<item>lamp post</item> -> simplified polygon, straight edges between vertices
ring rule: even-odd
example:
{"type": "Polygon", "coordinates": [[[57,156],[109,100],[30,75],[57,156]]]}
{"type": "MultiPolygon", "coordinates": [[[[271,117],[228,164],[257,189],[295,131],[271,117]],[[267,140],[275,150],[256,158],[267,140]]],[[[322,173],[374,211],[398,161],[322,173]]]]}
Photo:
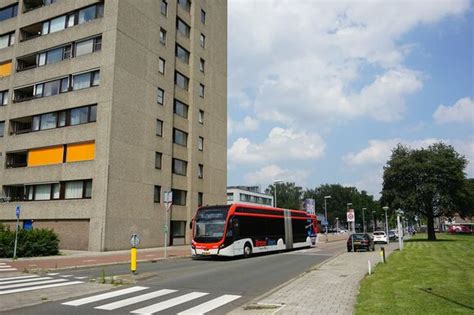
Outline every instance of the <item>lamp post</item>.
{"type": "Polygon", "coordinates": [[[282,183],[284,181],[282,180],[275,180],[273,181],[275,190],[274,191],[274,206],[276,209],[277,205],[277,185],[278,183],[282,183]]]}
{"type": "Polygon", "coordinates": [[[376,221],[375,214],[375,210],[372,211],[373,219],[373,232],[377,231],[376,230],[376,221]]]}
{"type": "MultiPolygon", "coordinates": [[[[349,207],[352,206],[352,203],[347,203],[347,212],[349,212],[349,207]]],[[[348,230],[354,232],[354,228],[351,229],[351,227],[349,227],[349,223],[350,224],[348,221],[348,230]]],[[[353,225],[355,228],[355,217],[354,220],[354,225],[353,225]]]]}
{"type": "Polygon", "coordinates": [[[336,219],[336,233],[339,233],[339,218],[338,217],[334,218],[336,219]]]}
{"type": "Polygon", "coordinates": [[[325,208],[325,217],[326,221],[325,228],[325,234],[326,242],[328,242],[328,225],[327,208],[327,199],[330,199],[331,197],[329,194],[328,196],[324,196],[325,208]]]}
{"type": "Polygon", "coordinates": [[[384,206],[383,209],[385,212],[385,227],[387,239],[387,243],[389,242],[388,231],[388,224],[387,211],[389,208],[388,206],[384,206]]]}
{"type": "Polygon", "coordinates": [[[363,231],[364,233],[368,232],[366,230],[365,218],[365,214],[364,213],[366,209],[367,211],[367,208],[362,208],[363,220],[363,231]]]}

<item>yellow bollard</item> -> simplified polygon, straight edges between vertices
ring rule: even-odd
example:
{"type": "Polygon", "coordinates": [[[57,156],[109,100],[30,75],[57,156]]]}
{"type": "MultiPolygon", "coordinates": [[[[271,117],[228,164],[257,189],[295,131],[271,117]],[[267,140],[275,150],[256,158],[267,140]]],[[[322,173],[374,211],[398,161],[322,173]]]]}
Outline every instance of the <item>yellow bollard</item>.
{"type": "Polygon", "coordinates": [[[136,247],[132,247],[131,249],[131,253],[130,266],[131,272],[135,273],[136,272],[137,262],[137,249],[136,247]]]}

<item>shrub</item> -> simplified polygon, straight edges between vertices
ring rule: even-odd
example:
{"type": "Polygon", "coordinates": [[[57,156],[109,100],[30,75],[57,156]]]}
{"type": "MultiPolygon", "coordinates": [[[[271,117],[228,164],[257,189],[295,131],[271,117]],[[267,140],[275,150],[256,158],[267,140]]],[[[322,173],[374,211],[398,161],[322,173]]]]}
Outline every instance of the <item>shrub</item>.
{"type": "MultiPolygon", "coordinates": [[[[57,235],[53,230],[40,228],[42,229],[32,229],[27,231],[23,229],[20,229],[18,234],[17,257],[27,257],[42,256],[57,255],[59,252],[58,247],[59,243],[59,239],[57,235]]],[[[9,258],[13,257],[15,235],[15,231],[10,230],[10,228],[0,224],[0,257],[9,258]]]]}

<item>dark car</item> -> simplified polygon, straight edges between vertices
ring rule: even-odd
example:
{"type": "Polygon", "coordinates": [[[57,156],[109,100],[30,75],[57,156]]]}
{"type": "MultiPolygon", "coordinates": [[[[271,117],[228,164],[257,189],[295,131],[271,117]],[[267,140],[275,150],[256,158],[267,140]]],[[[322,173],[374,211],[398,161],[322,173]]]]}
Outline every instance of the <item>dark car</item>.
{"type": "Polygon", "coordinates": [[[375,251],[374,241],[373,240],[369,234],[365,233],[354,233],[348,238],[347,243],[347,248],[348,252],[351,252],[353,248],[355,252],[359,250],[363,249],[367,251],[371,251],[369,250],[375,251]],[[354,241],[354,244],[352,244],[352,241],[354,241]]]}

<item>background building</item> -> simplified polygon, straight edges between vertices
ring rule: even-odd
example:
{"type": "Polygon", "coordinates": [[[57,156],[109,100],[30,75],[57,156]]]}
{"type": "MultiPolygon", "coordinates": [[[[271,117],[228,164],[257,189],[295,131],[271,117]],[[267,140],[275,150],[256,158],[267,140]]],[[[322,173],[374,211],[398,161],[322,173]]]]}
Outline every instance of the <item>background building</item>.
{"type": "Polygon", "coordinates": [[[212,1],[198,0],[131,0],[109,1],[85,0],[0,0],[0,176],[1,194],[10,197],[10,204],[0,204],[0,222],[11,224],[15,219],[15,205],[21,205],[21,218],[36,227],[51,227],[60,235],[62,248],[102,251],[128,248],[130,235],[135,232],[141,236],[141,247],[164,245],[165,212],[162,192],[173,190],[173,204],[170,214],[170,245],[190,242],[189,231],[186,227],[199,204],[224,204],[226,184],[227,54],[227,4],[225,0],[212,1]]]}
{"type": "Polygon", "coordinates": [[[260,192],[260,186],[228,186],[227,189],[227,204],[239,203],[248,204],[254,204],[272,207],[273,205],[273,196],[265,194],[260,192]]]}

